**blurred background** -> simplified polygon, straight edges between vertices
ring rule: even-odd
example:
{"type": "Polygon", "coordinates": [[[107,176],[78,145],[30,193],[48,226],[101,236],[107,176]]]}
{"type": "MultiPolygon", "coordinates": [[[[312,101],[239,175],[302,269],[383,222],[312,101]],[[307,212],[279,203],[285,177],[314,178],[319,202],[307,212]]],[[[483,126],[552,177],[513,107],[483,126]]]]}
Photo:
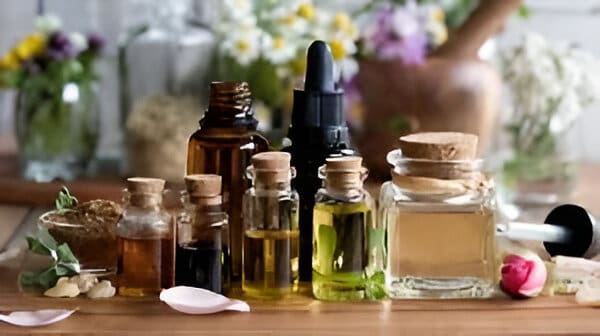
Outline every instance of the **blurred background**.
{"type": "Polygon", "coordinates": [[[596,129],[600,122],[600,73],[597,56],[600,52],[600,0],[506,0],[375,1],[371,0],[302,1],[248,0],[145,0],[4,0],[0,20],[0,145],[3,152],[18,151],[19,172],[27,179],[37,181],[66,180],[101,175],[151,175],[177,181],[183,175],[188,135],[195,129],[206,103],[208,83],[212,80],[249,80],[261,129],[276,147],[280,146],[289,127],[292,89],[302,84],[305,50],[312,39],[327,40],[336,61],[340,85],[345,89],[347,117],[355,142],[375,178],[385,181],[388,172],[385,155],[401,134],[417,131],[455,130],[480,134],[482,154],[488,157],[504,186],[525,202],[554,202],[569,198],[582,163],[600,162],[600,133],[596,129]]]}

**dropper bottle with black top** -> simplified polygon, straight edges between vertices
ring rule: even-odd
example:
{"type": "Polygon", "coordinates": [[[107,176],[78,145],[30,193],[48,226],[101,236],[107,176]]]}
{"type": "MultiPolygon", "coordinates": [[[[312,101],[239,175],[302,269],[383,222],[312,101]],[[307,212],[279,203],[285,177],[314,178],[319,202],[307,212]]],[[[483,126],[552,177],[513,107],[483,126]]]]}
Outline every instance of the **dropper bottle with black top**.
{"type": "Polygon", "coordinates": [[[298,191],[300,198],[299,225],[300,233],[300,248],[299,275],[300,281],[310,281],[312,276],[312,256],[313,208],[315,201],[315,194],[322,184],[318,176],[318,168],[325,163],[326,157],[351,156],[358,154],[350,147],[349,136],[343,113],[343,90],[337,87],[334,77],[334,63],[329,47],[324,41],[315,41],[310,45],[307,55],[307,67],[304,90],[295,88],[292,117],[292,124],[289,129],[288,137],[291,141],[291,146],[285,149],[292,154],[291,163],[296,169],[297,175],[293,182],[293,187],[298,191]]]}

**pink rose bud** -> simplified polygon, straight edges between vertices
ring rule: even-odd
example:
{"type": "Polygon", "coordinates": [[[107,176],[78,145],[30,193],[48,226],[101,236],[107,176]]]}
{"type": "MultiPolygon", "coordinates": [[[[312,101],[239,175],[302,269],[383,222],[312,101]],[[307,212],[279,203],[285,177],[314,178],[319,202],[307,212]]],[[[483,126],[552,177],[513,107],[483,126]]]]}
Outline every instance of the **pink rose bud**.
{"type": "Polygon", "coordinates": [[[522,255],[510,254],[504,258],[501,270],[501,281],[500,285],[503,291],[514,298],[528,298],[537,296],[542,290],[546,281],[547,273],[544,262],[535,253],[526,253],[522,255]]]}

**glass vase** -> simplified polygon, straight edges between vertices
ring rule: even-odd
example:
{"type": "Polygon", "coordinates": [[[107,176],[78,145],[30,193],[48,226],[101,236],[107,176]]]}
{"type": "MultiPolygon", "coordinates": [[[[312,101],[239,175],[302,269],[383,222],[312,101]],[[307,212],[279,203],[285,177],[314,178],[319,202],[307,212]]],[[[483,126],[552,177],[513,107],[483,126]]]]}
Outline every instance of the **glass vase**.
{"type": "Polygon", "coordinates": [[[44,85],[33,83],[34,79],[26,80],[18,95],[16,105],[16,133],[23,176],[27,179],[39,182],[45,182],[57,179],[71,180],[83,175],[88,169],[90,163],[94,156],[97,145],[99,132],[99,111],[95,83],[91,81],[79,83],[69,82],[62,86],[44,85]]]}

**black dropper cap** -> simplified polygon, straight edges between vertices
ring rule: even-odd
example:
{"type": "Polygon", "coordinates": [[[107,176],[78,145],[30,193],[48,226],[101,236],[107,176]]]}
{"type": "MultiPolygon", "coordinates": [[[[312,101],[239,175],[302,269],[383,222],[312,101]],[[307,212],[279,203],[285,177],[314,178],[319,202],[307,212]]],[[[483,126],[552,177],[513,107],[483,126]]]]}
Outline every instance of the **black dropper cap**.
{"type": "Polygon", "coordinates": [[[317,40],[313,42],[308,49],[307,56],[307,67],[304,90],[294,89],[294,100],[292,116],[292,126],[289,132],[289,136],[293,143],[330,145],[348,141],[348,131],[344,121],[343,106],[343,90],[337,87],[334,77],[334,67],[333,58],[329,47],[325,42],[317,40]]]}
{"type": "Polygon", "coordinates": [[[571,231],[571,235],[569,240],[564,242],[545,242],[544,247],[551,256],[560,255],[576,257],[591,258],[600,253],[600,226],[596,225],[594,218],[582,207],[574,204],[564,204],[555,208],[549,213],[544,222],[548,224],[565,227],[571,231]]]}

